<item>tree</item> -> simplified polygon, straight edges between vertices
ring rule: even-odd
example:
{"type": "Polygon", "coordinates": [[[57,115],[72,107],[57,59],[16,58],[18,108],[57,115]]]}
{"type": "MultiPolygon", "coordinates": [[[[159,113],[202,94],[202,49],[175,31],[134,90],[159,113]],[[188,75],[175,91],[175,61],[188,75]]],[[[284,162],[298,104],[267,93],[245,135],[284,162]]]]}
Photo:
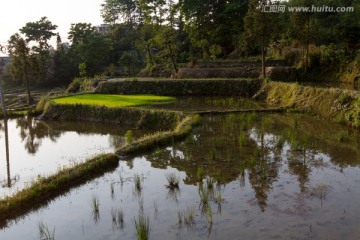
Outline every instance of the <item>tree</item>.
{"type": "Polygon", "coordinates": [[[28,103],[29,105],[33,103],[33,99],[30,94],[29,77],[30,54],[30,49],[28,46],[27,42],[17,33],[13,35],[9,38],[8,45],[9,43],[8,48],[10,55],[12,59],[13,69],[13,71],[16,71],[15,75],[26,78],[25,79],[28,98],[28,103]]]}
{"type": "Polygon", "coordinates": [[[72,24],[70,29],[68,38],[71,42],[71,46],[68,52],[71,66],[71,71],[74,78],[78,73],[78,67],[80,63],[85,63],[87,67],[87,72],[88,76],[92,76],[98,73],[102,73],[105,69],[111,62],[111,53],[112,49],[110,40],[105,36],[97,32],[97,30],[91,24],[85,23],[79,23],[75,24],[72,24]]]}
{"type": "MultiPolygon", "coordinates": [[[[310,12],[298,12],[300,13],[295,12],[290,14],[290,25],[292,36],[300,42],[305,50],[304,63],[304,70],[305,74],[307,72],[309,57],[309,45],[311,41],[311,40],[315,34],[311,33],[311,31],[312,25],[311,27],[312,19],[312,13],[310,12]]],[[[298,6],[302,6],[311,8],[313,1],[307,0],[294,0],[290,2],[289,1],[290,6],[294,4],[294,5],[298,6]]]]}
{"type": "Polygon", "coordinates": [[[251,44],[255,44],[260,46],[261,55],[262,61],[262,75],[264,79],[266,76],[265,65],[266,49],[274,38],[279,37],[278,33],[281,26],[281,21],[278,21],[278,15],[280,14],[269,13],[264,10],[266,6],[271,4],[271,0],[251,0],[249,3],[249,8],[246,16],[244,20],[244,31],[241,37],[241,43],[243,50],[247,51],[251,44]]]}
{"type": "Polygon", "coordinates": [[[28,22],[24,27],[20,29],[20,32],[26,36],[26,42],[36,41],[38,45],[33,47],[32,50],[39,55],[40,75],[41,81],[43,82],[48,79],[47,72],[50,65],[49,46],[48,42],[52,37],[56,35],[53,31],[57,29],[57,26],[52,24],[46,17],[42,17],[39,21],[35,22],[28,22]]]}
{"type": "Polygon", "coordinates": [[[249,0],[241,1],[237,0],[217,1],[209,0],[183,0],[179,2],[180,6],[180,15],[185,17],[185,26],[190,35],[191,42],[197,51],[201,53],[202,57],[206,57],[210,56],[209,50],[212,45],[215,48],[220,45],[222,52],[221,56],[226,57],[235,50],[238,37],[243,30],[244,23],[243,20],[247,12],[248,4],[249,0]]]}
{"type": "Polygon", "coordinates": [[[114,26],[118,23],[123,22],[133,25],[141,19],[141,12],[139,8],[139,1],[137,0],[104,0],[106,1],[102,4],[101,5],[101,15],[104,20],[104,22],[108,23],[114,26]]]}

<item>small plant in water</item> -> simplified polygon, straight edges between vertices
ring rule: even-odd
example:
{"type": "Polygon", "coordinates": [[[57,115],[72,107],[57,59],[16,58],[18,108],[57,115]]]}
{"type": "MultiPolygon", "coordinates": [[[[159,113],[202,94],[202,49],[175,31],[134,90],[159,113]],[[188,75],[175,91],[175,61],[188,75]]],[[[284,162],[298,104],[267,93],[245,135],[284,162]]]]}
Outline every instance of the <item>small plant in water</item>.
{"type": "Polygon", "coordinates": [[[134,177],[135,188],[137,191],[141,191],[142,186],[141,185],[141,177],[137,174],[135,174],[134,177]]]}
{"type": "Polygon", "coordinates": [[[92,195],[91,205],[94,213],[99,213],[99,204],[100,206],[99,202],[99,199],[97,195],[92,195]]]}
{"type": "Polygon", "coordinates": [[[39,222],[38,224],[39,232],[39,236],[41,240],[55,240],[55,226],[53,230],[54,231],[50,231],[47,225],[46,226],[43,222],[39,222]]]}
{"type": "Polygon", "coordinates": [[[200,182],[203,178],[204,176],[204,171],[202,166],[199,166],[197,169],[197,177],[200,182]]]}
{"type": "Polygon", "coordinates": [[[115,195],[114,194],[114,183],[111,183],[110,185],[111,195],[112,200],[113,199],[115,195]]]}
{"type": "Polygon", "coordinates": [[[166,186],[171,189],[177,188],[179,187],[180,177],[174,173],[169,173],[165,175],[168,182],[168,186],[167,184],[166,186]]]}
{"type": "Polygon", "coordinates": [[[111,212],[112,220],[113,224],[118,227],[118,228],[123,229],[124,225],[124,214],[122,210],[123,209],[119,209],[115,210],[113,208],[111,212]]]}
{"type": "Polygon", "coordinates": [[[136,239],[139,240],[145,240],[149,239],[150,226],[149,225],[149,218],[144,216],[145,215],[139,215],[137,219],[135,217],[134,219],[134,223],[136,231],[136,239]]]}
{"type": "Polygon", "coordinates": [[[212,190],[215,182],[213,178],[209,177],[206,177],[206,184],[208,189],[211,190],[212,190]]]}
{"type": "Polygon", "coordinates": [[[125,135],[125,143],[127,144],[131,144],[133,141],[133,132],[132,130],[128,130],[125,135]]]}
{"type": "Polygon", "coordinates": [[[210,198],[209,189],[202,186],[199,186],[199,194],[201,201],[201,205],[204,207],[206,207],[209,203],[210,198]]]}
{"type": "Polygon", "coordinates": [[[184,215],[184,221],[187,226],[188,224],[188,226],[193,224],[194,222],[195,211],[195,207],[187,207],[185,212],[184,215]]]}

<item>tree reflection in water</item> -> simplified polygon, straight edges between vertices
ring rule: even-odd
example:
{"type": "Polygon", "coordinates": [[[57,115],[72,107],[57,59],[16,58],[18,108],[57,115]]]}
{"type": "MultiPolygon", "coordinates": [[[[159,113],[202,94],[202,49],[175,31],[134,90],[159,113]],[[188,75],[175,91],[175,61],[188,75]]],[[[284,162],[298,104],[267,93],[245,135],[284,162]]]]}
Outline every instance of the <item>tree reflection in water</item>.
{"type": "Polygon", "coordinates": [[[38,150],[41,145],[42,141],[42,139],[46,137],[50,139],[51,141],[56,142],[56,140],[60,137],[61,133],[62,132],[52,130],[52,129],[48,127],[45,123],[40,121],[36,121],[33,117],[27,116],[23,117],[16,120],[17,128],[20,128],[20,136],[22,140],[25,144],[25,148],[29,154],[34,155],[38,150]]]}

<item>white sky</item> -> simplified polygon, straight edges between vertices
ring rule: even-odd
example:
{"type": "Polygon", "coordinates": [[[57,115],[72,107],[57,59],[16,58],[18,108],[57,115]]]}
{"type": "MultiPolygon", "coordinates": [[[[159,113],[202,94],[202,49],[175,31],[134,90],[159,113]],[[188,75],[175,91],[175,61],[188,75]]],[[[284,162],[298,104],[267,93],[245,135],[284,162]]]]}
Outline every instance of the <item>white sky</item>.
{"type": "Polygon", "coordinates": [[[28,22],[34,22],[40,20],[41,17],[45,16],[54,24],[58,26],[56,32],[60,33],[63,42],[67,42],[67,32],[69,31],[71,23],[76,23],[83,22],[90,23],[96,26],[102,24],[102,19],[100,15],[100,6],[105,0],[61,0],[63,1],[55,0],[0,0],[0,44],[5,44],[12,34],[19,32],[19,29],[23,27],[28,22]]]}

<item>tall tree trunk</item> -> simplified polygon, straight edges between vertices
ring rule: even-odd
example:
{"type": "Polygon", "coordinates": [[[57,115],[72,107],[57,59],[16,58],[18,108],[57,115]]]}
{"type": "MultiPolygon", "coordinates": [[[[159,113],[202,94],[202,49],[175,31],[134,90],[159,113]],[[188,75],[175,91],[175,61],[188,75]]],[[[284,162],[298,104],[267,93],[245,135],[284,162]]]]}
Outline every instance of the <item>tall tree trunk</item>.
{"type": "Polygon", "coordinates": [[[148,56],[149,56],[150,64],[153,65],[154,64],[151,52],[149,44],[146,44],[148,56]]]}
{"type": "Polygon", "coordinates": [[[27,64],[25,59],[24,73],[26,82],[27,91],[28,99],[28,105],[34,104],[33,103],[33,99],[31,95],[30,90],[28,75],[28,70],[26,64],[27,64]]]}
{"type": "Polygon", "coordinates": [[[174,69],[177,75],[178,71],[178,70],[176,62],[174,58],[172,49],[170,45],[168,45],[169,52],[170,56],[173,66],[174,69]]]}

